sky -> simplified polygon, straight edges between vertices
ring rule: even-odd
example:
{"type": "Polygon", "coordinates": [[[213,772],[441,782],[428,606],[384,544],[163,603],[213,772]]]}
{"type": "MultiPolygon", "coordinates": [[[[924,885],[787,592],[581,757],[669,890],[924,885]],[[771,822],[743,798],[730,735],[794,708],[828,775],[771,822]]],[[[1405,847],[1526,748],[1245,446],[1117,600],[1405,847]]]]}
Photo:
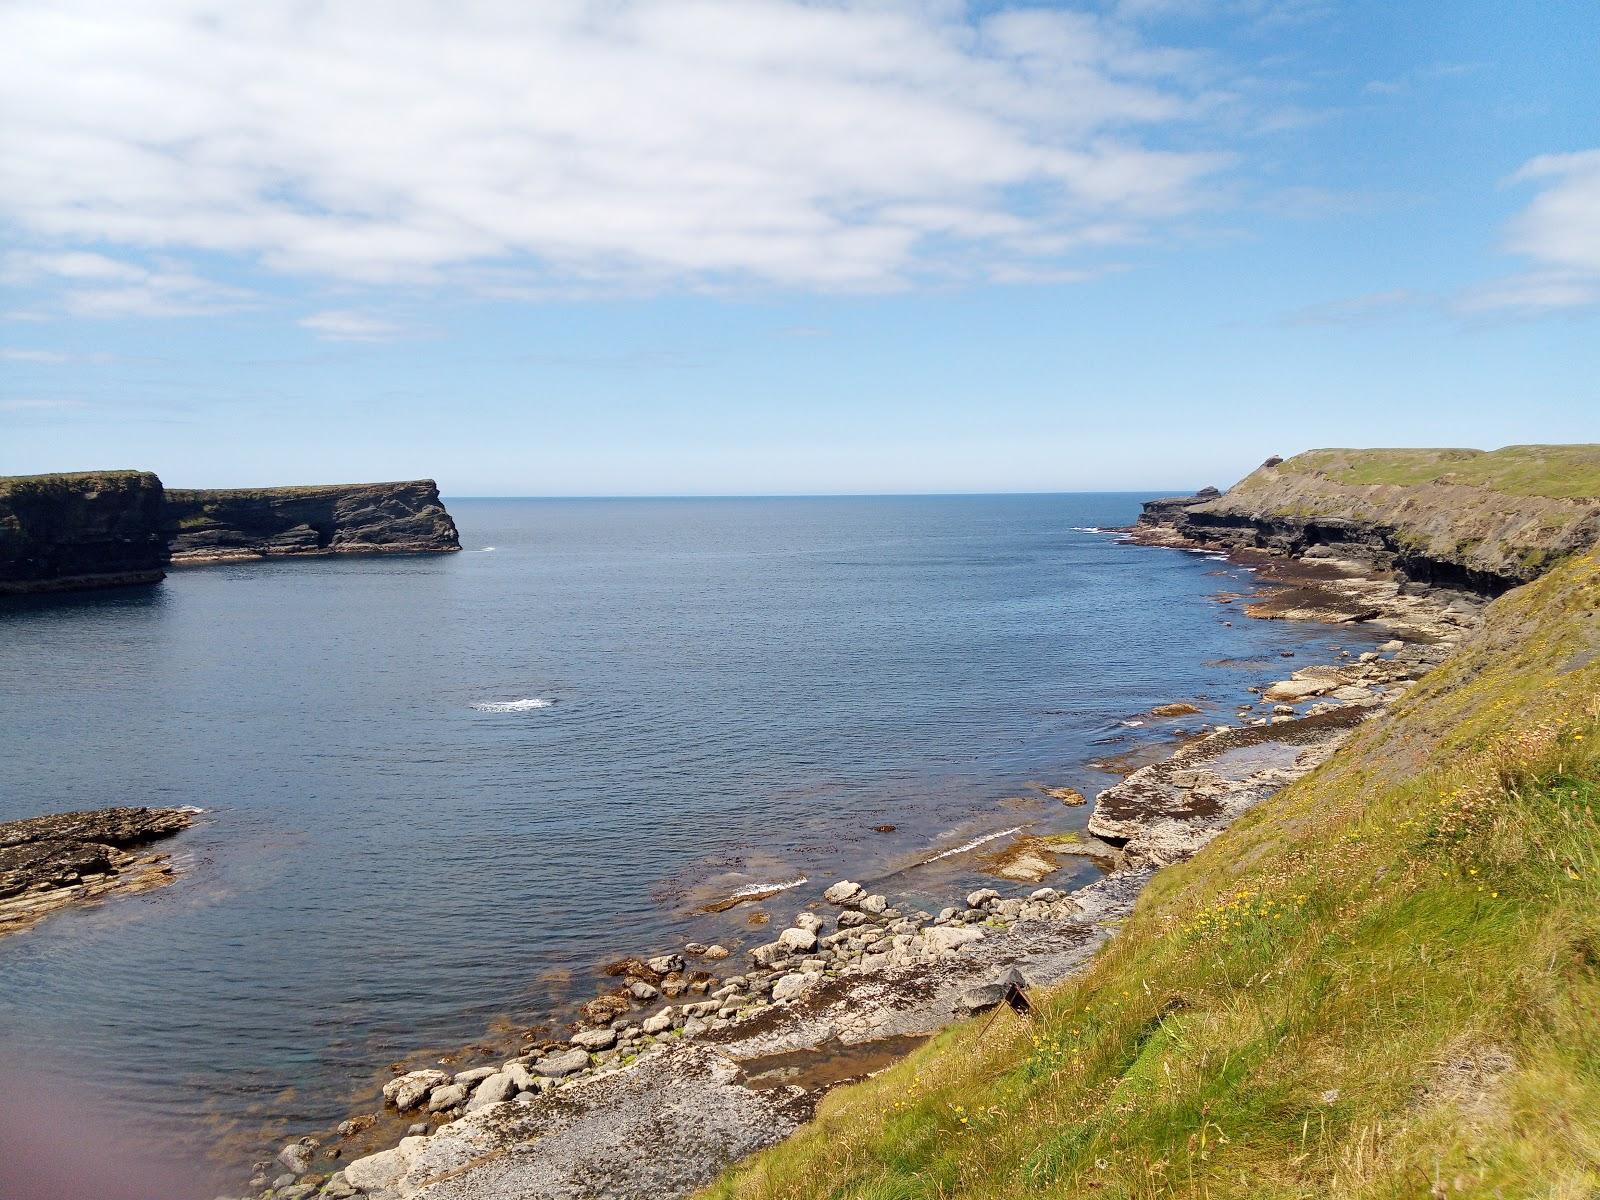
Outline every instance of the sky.
{"type": "Polygon", "coordinates": [[[1113,0],[1025,4],[903,0],[0,0],[0,474],[122,467],[156,470],[170,486],[237,486],[435,477],[446,495],[618,495],[1147,490],[1231,483],[1269,455],[1337,445],[1468,445],[1600,440],[1600,6],[1589,0],[1113,0]]]}

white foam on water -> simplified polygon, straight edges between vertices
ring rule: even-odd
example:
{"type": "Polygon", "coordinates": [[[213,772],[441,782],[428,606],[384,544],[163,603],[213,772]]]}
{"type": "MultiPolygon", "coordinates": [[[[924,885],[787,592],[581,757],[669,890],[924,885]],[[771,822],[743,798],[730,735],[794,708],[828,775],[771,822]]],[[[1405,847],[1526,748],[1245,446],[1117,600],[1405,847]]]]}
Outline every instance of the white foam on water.
{"type": "Polygon", "coordinates": [[[206,810],[198,806],[190,805],[187,805],[178,807],[177,811],[188,814],[195,815],[204,813],[206,810]]]}
{"type": "Polygon", "coordinates": [[[1140,720],[1123,720],[1119,722],[1122,726],[1131,727],[1140,727],[1144,725],[1146,721],[1140,720]]]}
{"type": "Polygon", "coordinates": [[[803,876],[787,881],[752,884],[737,890],[729,894],[728,899],[738,899],[750,896],[772,894],[797,887],[808,882],[808,877],[803,876]]]}
{"type": "Polygon", "coordinates": [[[484,553],[493,552],[496,550],[496,547],[491,546],[487,546],[480,549],[479,551],[484,553]]]}
{"type": "Polygon", "coordinates": [[[980,846],[998,839],[1020,832],[1025,826],[1019,825],[1011,828],[980,836],[964,844],[941,852],[923,860],[922,865],[926,865],[949,857],[968,852],[980,846]]]}
{"type": "Polygon", "coordinates": [[[553,699],[543,698],[522,698],[512,701],[480,702],[470,705],[474,710],[490,713],[503,713],[527,711],[549,708],[556,703],[553,699]]]}

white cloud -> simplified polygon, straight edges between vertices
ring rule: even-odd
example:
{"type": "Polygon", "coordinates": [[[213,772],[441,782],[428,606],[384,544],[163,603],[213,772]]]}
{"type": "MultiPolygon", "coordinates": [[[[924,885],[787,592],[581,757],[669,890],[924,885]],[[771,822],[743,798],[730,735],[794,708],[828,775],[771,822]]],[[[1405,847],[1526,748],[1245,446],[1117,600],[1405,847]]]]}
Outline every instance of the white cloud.
{"type": "Polygon", "coordinates": [[[1305,307],[1289,315],[1288,322],[1294,325],[1356,325],[1379,319],[1398,310],[1417,307],[1431,303],[1429,297],[1408,289],[1391,289],[1305,307]]]}
{"type": "Polygon", "coordinates": [[[67,363],[70,359],[68,355],[50,351],[5,347],[0,349],[0,361],[7,362],[46,365],[58,365],[67,363]]]}
{"type": "Polygon", "coordinates": [[[1533,270],[1472,288],[1459,297],[1457,307],[1467,313],[1483,313],[1498,310],[1529,315],[1600,304],[1600,148],[1575,153],[1546,155],[1531,160],[1511,177],[1510,183],[1531,183],[1542,188],[1529,205],[1508,224],[1505,248],[1536,263],[1533,270]]]}
{"type": "Polygon", "coordinates": [[[403,335],[403,328],[395,324],[354,311],[344,310],[332,310],[311,314],[297,323],[324,340],[373,343],[391,341],[403,335]]]}
{"type": "Polygon", "coordinates": [[[59,289],[59,305],[71,315],[91,318],[196,316],[235,311],[249,305],[251,298],[248,292],[201,278],[180,264],[164,257],[153,266],[94,253],[17,251],[0,260],[0,280],[12,284],[41,284],[59,289]]]}
{"type": "MultiPolygon", "coordinates": [[[[1170,149],[1167,134],[1202,117],[1210,103],[1192,57],[1153,46],[1118,18],[1034,8],[975,13],[955,0],[540,0],[343,0],[336,4],[202,0],[14,0],[0,8],[0,106],[9,116],[0,155],[0,214],[43,245],[240,255],[273,269],[342,281],[450,283],[513,294],[757,285],[822,290],[891,288],[919,281],[1047,275],[1097,241],[1135,239],[1207,202],[1207,180],[1229,160],[1207,149],[1170,149]]],[[[226,298],[175,264],[134,275],[122,259],[75,251],[58,255],[53,275],[83,315],[186,314],[226,298]]],[[[1260,15],[1309,7],[1251,1],[1227,7],[1260,15]]]]}

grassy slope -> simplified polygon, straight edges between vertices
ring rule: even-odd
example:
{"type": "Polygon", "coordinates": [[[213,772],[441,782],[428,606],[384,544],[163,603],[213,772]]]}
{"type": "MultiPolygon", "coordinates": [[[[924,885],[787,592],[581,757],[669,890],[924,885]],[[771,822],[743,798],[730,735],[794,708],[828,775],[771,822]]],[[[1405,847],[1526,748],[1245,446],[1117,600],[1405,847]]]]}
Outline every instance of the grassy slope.
{"type": "Polygon", "coordinates": [[[1587,500],[1600,494],[1600,444],[1571,445],[1519,445],[1488,452],[1466,449],[1314,450],[1286,460],[1278,469],[1280,474],[1317,474],[1346,485],[1451,483],[1482,487],[1515,495],[1587,500]]]}
{"type": "Polygon", "coordinates": [[[1009,1014],[956,1026],[892,1071],[828,1097],[814,1126],[725,1176],[705,1194],[722,1200],[789,1197],[1209,1197],[1594,1196],[1600,1188],[1600,558],[1591,552],[1497,601],[1482,633],[1389,713],[1368,724],[1324,767],[1250,813],[1196,859],[1160,873],[1124,929],[1086,975],[1055,990],[1031,1027],[1009,1014]]]}

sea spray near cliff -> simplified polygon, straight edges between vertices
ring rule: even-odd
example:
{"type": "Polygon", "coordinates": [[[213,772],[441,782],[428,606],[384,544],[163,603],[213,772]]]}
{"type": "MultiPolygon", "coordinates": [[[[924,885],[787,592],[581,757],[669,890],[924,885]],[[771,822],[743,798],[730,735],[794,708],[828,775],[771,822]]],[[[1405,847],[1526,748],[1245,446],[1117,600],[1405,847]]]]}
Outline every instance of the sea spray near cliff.
{"type": "MultiPolygon", "coordinates": [[[[47,924],[0,947],[0,1046],[38,1056],[161,1136],[186,1137],[207,1108],[250,1127],[275,1116],[296,1133],[344,1117],[352,1081],[421,1047],[469,1042],[504,1012],[531,1020],[589,992],[588,974],[610,955],[695,939],[748,944],[747,906],[699,916],[697,887],[726,876],[730,888],[798,878],[876,878],[945,846],[1031,821],[1087,821],[1087,811],[1024,795],[1029,779],[1103,787],[1083,763],[1137,743],[1104,741],[1116,720],[1174,699],[1223,698],[1277,669],[1278,651],[1334,641],[1325,628],[1250,621],[1225,629],[1210,595],[1240,582],[1199,556],[1154,555],[1070,528],[1127,524],[1139,511],[1136,496],[847,500],[450,502],[471,542],[499,546],[496,555],[397,556],[235,564],[174,573],[163,588],[82,595],[69,609],[15,601],[0,654],[5,679],[51,678],[52,688],[0,694],[3,748],[33,792],[4,796],[2,818],[105,803],[110,794],[207,808],[207,820],[183,836],[195,859],[174,888],[47,924]],[[524,714],[479,714],[471,704],[544,697],[561,703],[524,714]],[[1230,657],[1268,667],[1208,665],[1230,657]]],[[[903,875],[933,903],[983,881],[970,854],[903,875]]],[[[1181,721],[1124,735],[1165,738],[1181,721]]],[[[1074,864],[1055,885],[1094,877],[1074,864]]]]}

